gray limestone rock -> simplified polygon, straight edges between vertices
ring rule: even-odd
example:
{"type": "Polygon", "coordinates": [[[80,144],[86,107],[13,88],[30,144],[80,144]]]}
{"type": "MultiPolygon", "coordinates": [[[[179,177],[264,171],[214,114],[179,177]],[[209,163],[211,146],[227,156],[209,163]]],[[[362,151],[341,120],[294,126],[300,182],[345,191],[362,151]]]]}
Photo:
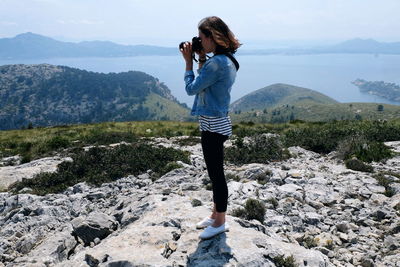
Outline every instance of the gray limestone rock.
{"type": "Polygon", "coordinates": [[[103,239],[117,229],[118,225],[116,221],[112,217],[105,214],[97,212],[93,212],[86,218],[82,217],[78,217],[71,221],[73,228],[72,235],[76,236],[82,240],[85,245],[89,245],[96,238],[103,239]]]}

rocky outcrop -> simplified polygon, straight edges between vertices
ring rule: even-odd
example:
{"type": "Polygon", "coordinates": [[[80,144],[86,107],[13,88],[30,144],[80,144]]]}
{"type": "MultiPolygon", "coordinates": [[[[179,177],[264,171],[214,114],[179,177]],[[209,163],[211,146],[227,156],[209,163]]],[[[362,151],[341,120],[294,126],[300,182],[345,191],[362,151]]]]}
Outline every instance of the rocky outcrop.
{"type": "MultiPolygon", "coordinates": [[[[23,178],[28,179],[33,178],[37,174],[44,172],[56,172],[58,164],[64,161],[68,161],[73,160],[69,157],[63,158],[58,156],[54,157],[48,157],[35,160],[22,164],[18,164],[15,166],[8,166],[0,167],[0,189],[7,189],[12,183],[23,180],[23,178]]],[[[1,161],[5,163],[10,162],[19,162],[18,157],[8,157],[1,161]]],[[[9,165],[8,163],[3,165],[9,165]]]]}
{"type": "MultiPolygon", "coordinates": [[[[209,181],[202,157],[200,144],[180,148],[191,152],[191,164],[180,163],[183,167],[169,172],[154,182],[150,179],[151,171],[141,175],[125,177],[97,188],[80,182],[61,194],[51,194],[43,197],[24,193],[14,195],[0,192],[0,260],[4,266],[279,266],[279,262],[292,258],[297,266],[400,266],[400,222],[399,218],[400,196],[399,178],[393,176],[388,178],[392,179],[393,197],[386,197],[384,188],[370,174],[349,170],[332,154],[325,156],[296,147],[289,148],[293,157],[285,161],[266,164],[226,165],[229,193],[227,219],[231,230],[208,240],[201,241],[198,236],[202,230],[195,229],[195,224],[205,216],[209,215],[212,207],[212,192],[205,189],[209,181]],[[233,216],[235,209],[242,208],[249,198],[259,199],[267,206],[264,221],[247,220],[233,216]],[[259,176],[263,174],[265,183],[258,183],[259,176]]],[[[400,173],[400,157],[398,156],[383,163],[373,163],[375,170],[400,173]]],[[[178,148],[174,138],[167,139],[157,138],[153,142],[178,148]]],[[[399,151],[400,142],[386,143],[399,151]]]]}

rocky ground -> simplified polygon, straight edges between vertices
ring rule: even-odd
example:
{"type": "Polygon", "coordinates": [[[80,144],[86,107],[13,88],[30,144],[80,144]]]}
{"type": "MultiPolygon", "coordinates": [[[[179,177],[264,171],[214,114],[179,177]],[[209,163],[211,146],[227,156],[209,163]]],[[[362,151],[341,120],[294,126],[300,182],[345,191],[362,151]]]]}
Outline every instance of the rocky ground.
{"type": "MultiPolygon", "coordinates": [[[[229,194],[227,218],[231,230],[208,240],[201,241],[198,236],[202,230],[195,229],[195,223],[211,213],[213,193],[205,188],[209,181],[203,161],[200,144],[179,148],[191,151],[191,165],[181,163],[182,167],[174,170],[152,183],[149,172],[138,176],[129,176],[97,188],[81,183],[69,188],[61,194],[51,194],[43,197],[28,194],[29,188],[15,196],[6,192],[0,193],[0,266],[247,266],[279,266],[279,260],[293,255],[296,266],[400,266],[400,183],[398,178],[388,175],[394,195],[390,197],[384,196],[385,190],[371,174],[349,170],[333,153],[325,156],[296,147],[289,148],[293,158],[284,161],[265,164],[251,164],[240,166],[226,165],[229,194]],[[267,208],[264,221],[248,220],[232,216],[233,210],[243,206],[249,197],[263,201],[267,208]],[[267,177],[265,185],[256,180],[262,177],[267,177]]],[[[375,170],[400,173],[400,155],[383,163],[373,163],[375,170]]],[[[178,138],[164,139],[160,137],[153,142],[167,146],[180,147],[173,141],[178,138]]],[[[14,167],[22,175],[25,165],[0,167],[0,175],[6,168],[9,173],[14,167]]],[[[389,142],[394,150],[400,151],[400,142],[389,142]]]]}

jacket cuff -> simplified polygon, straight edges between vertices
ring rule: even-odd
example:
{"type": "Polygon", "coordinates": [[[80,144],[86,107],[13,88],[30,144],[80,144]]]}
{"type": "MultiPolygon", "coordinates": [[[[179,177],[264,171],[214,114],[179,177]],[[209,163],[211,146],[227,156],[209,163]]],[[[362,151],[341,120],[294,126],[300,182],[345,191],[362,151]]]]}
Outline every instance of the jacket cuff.
{"type": "Polygon", "coordinates": [[[190,76],[194,76],[194,72],[192,70],[188,70],[186,71],[185,72],[184,77],[190,76]]]}

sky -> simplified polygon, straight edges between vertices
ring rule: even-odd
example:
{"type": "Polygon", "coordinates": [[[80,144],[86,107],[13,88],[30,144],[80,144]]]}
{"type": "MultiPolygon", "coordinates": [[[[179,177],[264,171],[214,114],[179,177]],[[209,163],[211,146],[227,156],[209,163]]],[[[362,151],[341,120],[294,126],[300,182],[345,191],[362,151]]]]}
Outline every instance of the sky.
{"type": "Polygon", "coordinates": [[[182,41],[189,40],[197,34],[197,24],[204,17],[214,15],[218,16],[226,22],[239,40],[249,48],[299,46],[310,44],[323,44],[334,43],[354,38],[371,38],[384,42],[400,41],[400,0],[233,0],[204,0],[198,1],[162,0],[0,0],[0,38],[11,37],[24,32],[31,32],[51,37],[58,40],[75,42],[95,40],[107,40],[122,44],[147,44],[165,46],[173,46],[182,41]]]}

